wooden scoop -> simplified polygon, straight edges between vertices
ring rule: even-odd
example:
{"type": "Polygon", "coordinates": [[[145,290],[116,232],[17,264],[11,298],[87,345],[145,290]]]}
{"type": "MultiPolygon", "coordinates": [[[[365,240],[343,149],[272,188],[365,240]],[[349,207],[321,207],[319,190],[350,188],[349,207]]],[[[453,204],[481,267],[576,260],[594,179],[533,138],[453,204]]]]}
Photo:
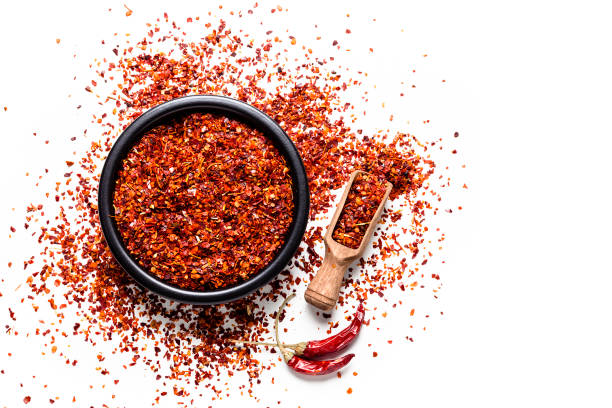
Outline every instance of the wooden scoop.
{"type": "Polygon", "coordinates": [[[369,224],[358,249],[353,249],[334,241],[332,237],[337,222],[342,212],[349,192],[357,175],[361,173],[368,174],[362,171],[356,171],[351,174],[350,178],[326,233],[324,240],[326,250],[324,259],[320,268],[315,277],[308,286],[304,296],[307,302],[324,311],[328,311],[334,307],[338,299],[341,283],[346,270],[350,264],[361,256],[368,244],[384,208],[385,203],[392,189],[392,184],[387,182],[385,195],[379,205],[377,210],[369,224]]]}

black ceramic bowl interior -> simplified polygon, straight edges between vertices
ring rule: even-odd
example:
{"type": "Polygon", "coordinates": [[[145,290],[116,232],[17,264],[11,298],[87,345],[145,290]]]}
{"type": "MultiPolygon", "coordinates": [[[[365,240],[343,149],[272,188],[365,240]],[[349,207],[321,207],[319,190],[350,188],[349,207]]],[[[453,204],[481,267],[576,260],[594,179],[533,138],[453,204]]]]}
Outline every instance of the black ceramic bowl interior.
{"type": "Polygon", "coordinates": [[[105,162],[101,175],[99,186],[99,216],[104,236],[115,258],[125,271],[129,273],[138,284],[166,298],[186,303],[197,304],[214,304],[230,302],[245,296],[262,286],[278,275],[295,253],[304,235],[309,212],[309,194],[307,178],[303,163],[297,150],[289,138],[279,125],[267,115],[248,104],[231,98],[213,95],[195,95],[175,99],[150,109],[135,120],[119,137],[112,148],[105,162]],[[289,228],[284,244],[272,262],[259,272],[247,280],[233,286],[211,291],[194,291],[182,289],[168,284],[144,270],[125,248],[113,217],[114,213],[113,199],[116,175],[121,168],[123,160],[132,147],[147,131],[175,117],[194,112],[207,112],[220,114],[240,121],[260,131],[271,140],[287,162],[292,179],[294,207],[293,220],[289,228]]]}

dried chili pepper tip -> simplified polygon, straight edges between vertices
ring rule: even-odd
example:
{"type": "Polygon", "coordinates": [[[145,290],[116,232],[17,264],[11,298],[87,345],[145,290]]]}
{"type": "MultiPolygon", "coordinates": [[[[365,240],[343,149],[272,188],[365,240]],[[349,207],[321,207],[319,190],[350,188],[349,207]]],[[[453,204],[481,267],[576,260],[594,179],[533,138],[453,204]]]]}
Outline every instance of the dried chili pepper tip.
{"type": "Polygon", "coordinates": [[[365,309],[363,303],[360,303],[356,312],[349,326],[337,334],[322,340],[310,341],[306,343],[304,348],[302,350],[300,343],[296,349],[296,354],[309,358],[317,357],[338,352],[344,349],[356,338],[360,331],[365,315],[365,309]]]}

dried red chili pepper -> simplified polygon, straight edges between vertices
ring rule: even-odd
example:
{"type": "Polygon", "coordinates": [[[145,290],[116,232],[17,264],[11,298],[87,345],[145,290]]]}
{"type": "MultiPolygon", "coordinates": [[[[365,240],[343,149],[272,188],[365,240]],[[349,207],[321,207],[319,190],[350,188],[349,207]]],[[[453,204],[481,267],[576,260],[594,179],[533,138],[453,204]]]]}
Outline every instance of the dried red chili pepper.
{"type": "Polygon", "coordinates": [[[365,316],[365,310],[362,302],[358,308],[350,325],[340,332],[335,335],[325,339],[298,343],[295,349],[296,354],[309,358],[318,357],[329,354],[338,352],[346,348],[354,339],[358,335],[365,316]]]}
{"type": "MultiPolygon", "coordinates": [[[[295,344],[283,344],[283,347],[292,349],[295,355],[307,358],[315,358],[339,352],[347,347],[355,338],[358,335],[365,316],[365,308],[361,302],[351,322],[352,323],[340,332],[334,335],[324,339],[302,342],[295,344]]],[[[276,343],[257,342],[234,340],[231,341],[238,343],[271,346],[276,346],[276,343]]]]}
{"type": "Polygon", "coordinates": [[[284,345],[280,342],[278,333],[279,319],[288,301],[296,295],[292,294],[285,299],[278,311],[275,320],[275,331],[276,343],[280,350],[287,365],[295,371],[303,374],[312,375],[325,375],[336,371],[344,367],[351,361],[355,354],[351,353],[333,360],[325,360],[319,361],[307,360],[297,356],[295,352],[286,349],[284,345]]]}
{"type": "Polygon", "coordinates": [[[333,360],[327,360],[319,361],[307,360],[294,355],[288,360],[286,356],[284,355],[285,360],[288,366],[292,368],[295,371],[303,374],[312,375],[325,375],[339,370],[349,363],[355,355],[354,353],[348,354],[333,360]]]}

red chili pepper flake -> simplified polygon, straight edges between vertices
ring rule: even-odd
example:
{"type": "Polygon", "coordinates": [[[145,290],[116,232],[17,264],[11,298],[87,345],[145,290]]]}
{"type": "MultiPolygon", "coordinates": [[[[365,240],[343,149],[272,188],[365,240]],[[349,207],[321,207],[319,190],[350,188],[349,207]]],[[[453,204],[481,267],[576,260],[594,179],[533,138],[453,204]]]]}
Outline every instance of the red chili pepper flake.
{"type": "Polygon", "coordinates": [[[346,391],[348,395],[349,394],[352,394],[353,390],[350,386],[346,391]]]}
{"type": "Polygon", "coordinates": [[[31,397],[29,396],[25,396],[23,400],[24,404],[29,404],[31,401],[31,397]]]}
{"type": "Polygon", "coordinates": [[[62,39],[58,38],[56,40],[56,44],[60,44],[61,40],[62,39]]]}
{"type": "MultiPolygon", "coordinates": [[[[243,100],[268,114],[283,127],[301,154],[307,172],[311,196],[311,221],[329,215],[338,191],[354,170],[362,170],[393,183],[389,206],[381,217],[381,224],[373,237],[371,254],[357,261],[343,283],[339,308],[373,297],[385,298],[394,287],[418,288],[431,281],[419,263],[432,256],[426,248],[441,245],[445,234],[432,227],[431,216],[440,212],[442,198],[434,189],[438,177],[447,184],[444,166],[439,169],[429,155],[434,145],[408,133],[357,129],[350,119],[362,114],[352,104],[349,91],[363,93],[366,76],[338,70],[336,57],[322,58],[305,45],[301,58],[293,64],[272,39],[258,41],[210,14],[200,24],[198,37],[189,36],[165,14],[122,42],[115,36],[92,67],[92,80],[109,84],[97,94],[87,85],[88,98],[97,98],[102,111],[93,113],[91,128],[83,133],[91,142],[89,150],[75,157],[70,150],[64,158],[75,162],[65,177],[57,177],[55,186],[44,192],[41,204],[28,204],[26,220],[36,232],[31,241],[35,258],[24,260],[24,282],[31,293],[23,301],[44,312],[45,320],[35,321],[37,335],[48,336],[57,328],[90,345],[98,354],[100,342],[116,345],[113,357],[122,359],[125,367],[137,365],[156,371],[156,380],[161,384],[179,383],[186,388],[173,388],[175,394],[189,399],[187,387],[203,386],[215,396],[226,392],[218,382],[223,376],[245,374],[244,386],[251,395],[263,371],[277,368],[276,362],[260,358],[252,347],[237,347],[227,340],[241,338],[256,341],[270,335],[272,314],[266,311],[270,303],[305,286],[321,262],[323,228],[310,224],[300,249],[278,278],[248,297],[224,306],[177,306],[138,288],[116,263],[105,242],[99,226],[96,201],[99,172],[106,156],[121,131],[146,110],[170,99],[191,94],[220,94],[243,100]]],[[[333,41],[334,51],[341,52],[338,41],[333,41]]],[[[252,7],[263,16],[268,10],[252,7]]],[[[436,278],[434,293],[441,287],[436,278]]],[[[73,357],[70,365],[80,367],[73,357]]],[[[2,291],[12,293],[13,287],[2,291]]]]}
{"type": "Polygon", "coordinates": [[[282,246],[292,219],[293,208],[292,181],[284,158],[264,135],[240,122],[213,114],[193,114],[154,129],[145,135],[129,152],[117,177],[114,199],[115,220],[127,248],[146,270],[167,282],[186,289],[199,290],[216,289],[237,283],[257,273],[272,261],[282,246]]]}
{"type": "Polygon", "coordinates": [[[355,249],[359,248],[363,237],[386,192],[386,182],[371,175],[366,173],[359,173],[355,178],[333,232],[332,237],[335,241],[347,247],[355,249]]]}

